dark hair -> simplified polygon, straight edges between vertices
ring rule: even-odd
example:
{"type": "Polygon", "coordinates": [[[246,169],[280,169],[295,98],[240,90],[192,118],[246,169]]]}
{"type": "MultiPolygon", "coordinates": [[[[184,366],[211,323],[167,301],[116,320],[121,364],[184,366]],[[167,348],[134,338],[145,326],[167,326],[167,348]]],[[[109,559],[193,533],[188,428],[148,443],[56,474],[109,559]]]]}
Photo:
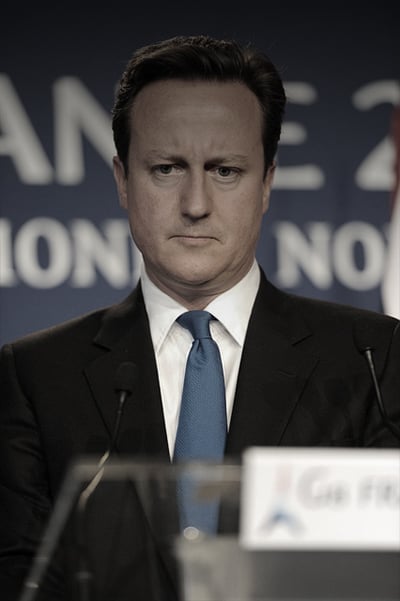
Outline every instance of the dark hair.
{"type": "Polygon", "coordinates": [[[235,81],[244,83],[257,97],[264,116],[263,131],[264,162],[266,171],[274,160],[280,135],[286,99],[281,79],[276,69],[267,56],[250,46],[242,46],[234,40],[219,40],[202,36],[179,36],[138,49],[128,63],[119,83],[112,114],[112,122],[114,141],[118,155],[127,171],[128,155],[130,140],[130,113],[135,98],[142,88],[152,82],[169,79],[219,81],[235,81]]]}

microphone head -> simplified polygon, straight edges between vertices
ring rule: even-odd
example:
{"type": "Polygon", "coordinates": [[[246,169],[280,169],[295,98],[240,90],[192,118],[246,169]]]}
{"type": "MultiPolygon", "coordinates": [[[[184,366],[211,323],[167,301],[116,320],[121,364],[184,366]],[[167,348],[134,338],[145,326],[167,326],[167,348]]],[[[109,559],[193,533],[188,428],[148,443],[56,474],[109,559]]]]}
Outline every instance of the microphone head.
{"type": "Polygon", "coordinates": [[[120,364],[116,372],[114,388],[116,392],[126,392],[130,394],[133,390],[138,377],[138,369],[136,365],[132,362],[127,361],[120,364]]]}

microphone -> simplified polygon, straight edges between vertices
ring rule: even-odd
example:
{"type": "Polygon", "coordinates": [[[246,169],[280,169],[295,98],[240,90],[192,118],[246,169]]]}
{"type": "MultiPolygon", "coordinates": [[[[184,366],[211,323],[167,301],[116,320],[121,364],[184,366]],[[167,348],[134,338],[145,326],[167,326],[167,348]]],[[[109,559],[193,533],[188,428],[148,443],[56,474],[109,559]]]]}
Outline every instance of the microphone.
{"type": "Polygon", "coordinates": [[[370,321],[362,318],[360,318],[354,323],[353,332],[353,337],[356,349],[365,357],[374,387],[376,401],[383,421],[386,426],[400,442],[400,428],[391,420],[386,411],[383,400],[374,364],[373,352],[378,345],[371,342],[377,337],[376,331],[372,326],[370,321]]]}
{"type": "Polygon", "coordinates": [[[105,462],[114,450],[117,442],[124,406],[127,399],[132,393],[138,376],[138,370],[136,365],[131,362],[124,362],[119,365],[115,377],[114,389],[118,394],[118,407],[113,431],[109,447],[100,461],[99,466],[104,465],[105,462]]]}
{"type": "Polygon", "coordinates": [[[116,446],[125,402],[132,393],[138,376],[138,370],[136,365],[131,362],[124,362],[119,365],[115,377],[114,391],[118,394],[118,403],[117,412],[109,446],[101,458],[96,468],[96,472],[80,495],[77,504],[77,519],[76,524],[77,528],[76,533],[79,551],[79,568],[75,575],[78,584],[79,592],[79,597],[81,601],[89,601],[91,598],[91,588],[92,574],[88,566],[86,537],[84,520],[87,503],[101,481],[104,471],[104,467],[107,461],[110,457],[116,446]]]}
{"type": "Polygon", "coordinates": [[[115,448],[118,438],[123,411],[127,398],[131,395],[138,376],[138,370],[136,365],[131,362],[122,362],[118,368],[115,377],[114,389],[117,394],[118,392],[118,407],[113,430],[109,446],[101,458],[97,466],[95,474],[82,494],[91,486],[96,477],[99,473],[115,448]]]}

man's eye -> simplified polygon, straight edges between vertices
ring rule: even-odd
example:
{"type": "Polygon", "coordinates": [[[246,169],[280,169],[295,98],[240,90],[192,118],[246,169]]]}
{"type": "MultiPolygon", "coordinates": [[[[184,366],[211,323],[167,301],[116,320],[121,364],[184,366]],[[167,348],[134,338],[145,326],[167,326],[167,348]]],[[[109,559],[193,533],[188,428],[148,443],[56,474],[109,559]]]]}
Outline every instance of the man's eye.
{"type": "Polygon", "coordinates": [[[174,166],[170,164],[165,164],[163,165],[159,165],[155,167],[155,171],[163,175],[169,175],[172,171],[174,166]]]}
{"type": "Polygon", "coordinates": [[[231,167],[223,166],[219,166],[221,167],[217,167],[215,171],[216,171],[217,175],[223,179],[232,179],[236,178],[239,174],[239,170],[235,168],[231,167]]]}
{"type": "Polygon", "coordinates": [[[226,177],[232,175],[232,169],[228,167],[219,167],[217,170],[219,175],[223,177],[226,177]]]}

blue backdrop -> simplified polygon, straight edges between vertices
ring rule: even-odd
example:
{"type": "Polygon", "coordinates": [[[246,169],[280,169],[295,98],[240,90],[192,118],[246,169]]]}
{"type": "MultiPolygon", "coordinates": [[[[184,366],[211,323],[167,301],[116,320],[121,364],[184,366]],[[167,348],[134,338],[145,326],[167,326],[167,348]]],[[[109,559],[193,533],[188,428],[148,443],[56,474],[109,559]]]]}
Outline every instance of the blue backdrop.
{"type": "Polygon", "coordinates": [[[41,4],[38,9],[3,5],[0,44],[0,343],[120,299],[128,293],[137,277],[138,257],[130,241],[125,213],[120,210],[111,171],[112,145],[110,118],[114,87],[134,48],[176,34],[207,33],[218,37],[233,36],[243,42],[250,41],[268,53],[282,74],[289,99],[270,209],[265,218],[257,256],[271,280],[279,286],[293,292],[381,310],[380,289],[387,245],[386,228],[390,213],[390,194],[394,180],[394,148],[389,135],[392,107],[400,101],[399,71],[400,59],[400,7],[378,6],[359,8],[318,3],[247,3],[242,7],[223,2],[167,3],[156,0],[149,4],[119,2],[111,7],[41,4]]]}

